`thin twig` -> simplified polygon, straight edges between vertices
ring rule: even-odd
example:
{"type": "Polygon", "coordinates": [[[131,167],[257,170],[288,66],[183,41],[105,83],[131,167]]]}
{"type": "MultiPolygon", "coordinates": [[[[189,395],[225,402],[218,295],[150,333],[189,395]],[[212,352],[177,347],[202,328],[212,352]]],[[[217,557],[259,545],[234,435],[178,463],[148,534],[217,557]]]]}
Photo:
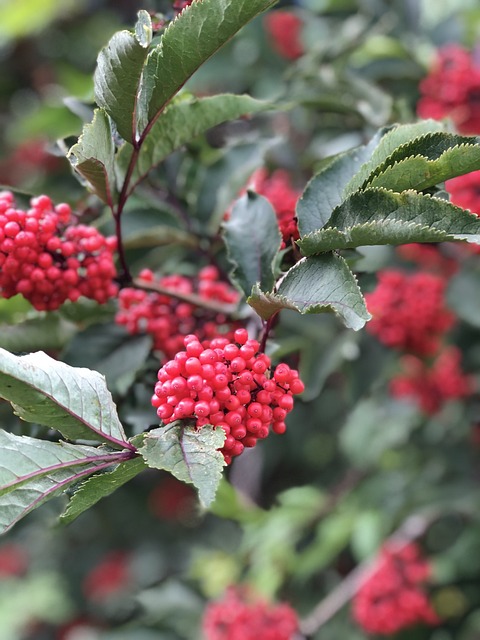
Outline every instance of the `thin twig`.
{"type": "Polygon", "coordinates": [[[186,293],[144,280],[140,278],[135,278],[132,283],[134,287],[142,290],[156,293],[170,297],[193,305],[205,309],[228,316],[234,314],[237,309],[237,305],[227,304],[212,300],[208,300],[194,293],[186,293]]]}

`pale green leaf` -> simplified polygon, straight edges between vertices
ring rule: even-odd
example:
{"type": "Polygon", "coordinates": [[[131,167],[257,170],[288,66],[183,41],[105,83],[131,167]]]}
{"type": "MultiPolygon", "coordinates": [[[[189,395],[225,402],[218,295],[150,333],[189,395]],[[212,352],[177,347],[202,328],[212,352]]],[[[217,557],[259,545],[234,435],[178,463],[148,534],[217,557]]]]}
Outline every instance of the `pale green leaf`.
{"type": "Polygon", "coordinates": [[[301,260],[289,270],[279,286],[277,292],[265,293],[256,287],[247,302],[253,307],[262,318],[267,319],[282,309],[287,308],[295,310],[303,314],[334,312],[341,317],[346,326],[355,330],[361,329],[371,317],[366,308],[364,300],[354,276],[343,258],[330,253],[301,260]]]}
{"type": "MultiPolygon", "coordinates": [[[[157,166],[172,152],[209,129],[224,122],[237,119],[245,115],[258,113],[273,109],[274,105],[270,102],[257,100],[247,95],[220,94],[215,96],[200,98],[184,99],[169,105],[157,120],[144,140],[138,155],[136,167],[132,176],[133,187],[145,177],[151,169],[157,166]]],[[[125,143],[119,152],[117,159],[117,174],[120,180],[123,180],[133,152],[133,146],[125,143]]]]}
{"type": "Polygon", "coordinates": [[[115,123],[118,131],[127,142],[133,142],[135,138],[135,115],[137,95],[142,72],[152,35],[152,28],[149,14],[145,11],[140,11],[134,34],[126,30],[115,33],[105,48],[99,53],[94,78],[95,101],[107,112],[115,123]]]}
{"type": "Polygon", "coordinates": [[[204,0],[194,2],[182,12],[165,31],[158,46],[148,55],[139,97],[139,124],[138,129],[141,134],[147,125],[153,121],[198,68],[237,33],[241,28],[256,16],[272,6],[276,0],[204,0]]]}
{"type": "Polygon", "coordinates": [[[66,509],[60,517],[61,524],[68,524],[103,498],[108,496],[120,487],[132,479],[147,467],[142,457],[136,457],[124,462],[119,463],[114,469],[90,476],[85,480],[80,483],[71,497],[66,509]]]}
{"type": "Polygon", "coordinates": [[[384,171],[369,180],[368,187],[380,187],[398,192],[411,189],[418,191],[424,190],[448,179],[480,169],[480,144],[462,144],[447,149],[436,159],[430,159],[422,155],[406,158],[386,167],[384,171]]]}
{"type": "Polygon", "coordinates": [[[259,284],[261,290],[271,290],[274,284],[274,262],[281,245],[281,236],[276,215],[269,201],[265,198],[252,192],[248,192],[235,203],[231,212],[229,220],[224,223],[224,237],[229,259],[233,266],[232,277],[238,284],[247,297],[251,294],[253,285],[259,284]]]}
{"type": "Polygon", "coordinates": [[[115,447],[131,447],[126,441],[126,436],[117,414],[116,407],[105,383],[105,378],[97,372],[88,369],[71,367],[50,357],[41,351],[23,356],[16,356],[0,348],[0,396],[11,403],[16,414],[24,420],[44,425],[57,430],[70,439],[87,439],[104,441],[115,447]]]}
{"type": "Polygon", "coordinates": [[[301,236],[321,228],[327,223],[333,211],[344,199],[344,190],[346,185],[363,164],[368,161],[382,137],[388,132],[387,128],[379,130],[372,140],[366,145],[352,149],[333,158],[331,162],[311,179],[297,203],[296,210],[299,231],[301,236]]]}
{"type": "Polygon", "coordinates": [[[114,155],[115,151],[112,132],[109,118],[104,110],[96,109],[92,122],[84,126],[82,134],[75,145],[70,148],[67,156],[73,168],[83,179],[90,190],[94,193],[104,202],[111,205],[116,201],[117,195],[115,190],[114,155]]]}
{"type": "Polygon", "coordinates": [[[436,242],[459,239],[480,244],[480,218],[442,199],[411,191],[396,193],[382,189],[367,189],[355,193],[334,211],[327,226],[302,238],[298,243],[303,253],[309,255],[339,249],[353,248],[366,245],[402,244],[420,242],[436,242]]]}
{"type": "Polygon", "coordinates": [[[107,468],[125,459],[132,452],[109,452],[105,449],[59,442],[54,442],[39,440],[25,436],[17,436],[0,430],[0,533],[9,529],[28,513],[49,499],[60,494],[69,486],[83,477],[103,468],[107,468]]]}
{"type": "Polygon", "coordinates": [[[395,152],[403,145],[421,136],[436,132],[442,131],[446,128],[443,123],[433,120],[423,120],[417,123],[413,124],[398,125],[392,128],[387,134],[383,136],[368,160],[346,185],[344,191],[344,197],[346,197],[364,186],[371,174],[381,165],[388,161],[389,156],[395,152]]]}
{"type": "Polygon", "coordinates": [[[166,470],[180,480],[194,485],[198,492],[200,501],[204,507],[208,507],[214,500],[217,488],[222,476],[222,470],[225,464],[223,455],[219,450],[223,445],[225,438],[225,433],[222,428],[216,429],[210,425],[197,429],[191,426],[185,426],[180,420],[148,432],[143,438],[142,443],[138,445],[138,451],[143,457],[149,467],[166,470]]]}

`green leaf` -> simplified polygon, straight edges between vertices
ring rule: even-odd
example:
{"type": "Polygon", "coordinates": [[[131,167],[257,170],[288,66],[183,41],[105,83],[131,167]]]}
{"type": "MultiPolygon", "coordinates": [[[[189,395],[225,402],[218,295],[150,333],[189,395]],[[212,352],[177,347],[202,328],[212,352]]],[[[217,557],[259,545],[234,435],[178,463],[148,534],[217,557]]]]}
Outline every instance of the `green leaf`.
{"type": "Polygon", "coordinates": [[[96,109],[92,122],[84,126],[82,134],[77,143],[70,148],[67,156],[73,168],[85,181],[90,190],[94,193],[105,203],[112,205],[116,200],[114,164],[114,143],[109,118],[104,110],[96,109]]]}
{"type": "Polygon", "coordinates": [[[139,19],[135,28],[135,34],[125,30],[115,33],[105,48],[99,53],[94,78],[94,90],[96,103],[107,112],[115,123],[118,131],[123,138],[129,142],[133,142],[135,138],[135,114],[137,97],[140,80],[152,35],[152,28],[149,14],[143,10],[138,13],[139,19]]]}
{"type": "MultiPolygon", "coordinates": [[[[478,294],[480,271],[477,267],[473,269],[463,270],[456,274],[449,280],[447,292],[447,303],[450,308],[455,310],[455,314],[462,320],[474,327],[480,328],[480,300],[478,294]]],[[[474,260],[479,258],[475,255],[474,260]]]]}
{"type": "Polygon", "coordinates": [[[436,132],[443,131],[445,127],[443,123],[433,120],[424,120],[414,124],[397,125],[382,137],[369,159],[345,186],[344,197],[352,194],[359,189],[364,187],[370,176],[379,166],[384,164],[392,154],[396,153],[398,148],[407,143],[427,134],[436,132]]]}
{"type": "Polygon", "coordinates": [[[396,193],[382,189],[367,189],[354,194],[335,210],[327,226],[302,238],[298,243],[303,253],[308,256],[330,250],[351,248],[366,245],[402,244],[420,242],[437,242],[451,240],[465,240],[480,244],[480,218],[444,200],[412,191],[396,193]]]}
{"type": "Polygon", "coordinates": [[[29,352],[41,348],[49,350],[52,349],[61,349],[75,334],[77,330],[76,326],[59,315],[51,313],[36,317],[28,318],[22,322],[14,324],[0,324],[0,347],[1,347],[13,352],[29,352]]]}
{"type": "Polygon", "coordinates": [[[258,284],[261,290],[271,290],[274,284],[274,262],[281,245],[281,236],[276,215],[270,202],[264,197],[252,192],[248,192],[238,200],[234,205],[228,221],[224,223],[224,237],[229,259],[233,266],[232,277],[238,284],[246,296],[250,295],[254,286],[258,284]]]}
{"type": "Polygon", "coordinates": [[[106,386],[104,377],[97,372],[82,368],[73,368],[48,356],[41,351],[23,356],[16,356],[0,348],[0,396],[11,403],[16,414],[22,419],[56,429],[69,439],[88,439],[108,442],[111,446],[132,448],[128,442],[117,414],[116,407],[106,386]]]}
{"type": "Polygon", "coordinates": [[[148,56],[142,80],[139,97],[139,132],[143,132],[146,126],[154,120],[196,70],[253,18],[273,5],[276,0],[203,0],[199,2],[194,2],[179,15],[163,33],[160,43],[148,56]]]}
{"type": "Polygon", "coordinates": [[[296,211],[300,235],[302,236],[321,228],[327,223],[333,211],[344,199],[345,186],[364,163],[368,161],[380,140],[389,129],[380,129],[368,145],[355,148],[333,158],[331,162],[310,180],[297,204],[296,211]]]}
{"type": "Polygon", "coordinates": [[[445,150],[439,158],[431,160],[422,155],[407,158],[387,167],[384,171],[371,179],[368,184],[369,187],[381,187],[398,192],[411,189],[418,191],[424,190],[448,179],[480,169],[480,145],[474,144],[462,144],[445,150]]]}
{"type": "Polygon", "coordinates": [[[204,507],[208,507],[214,500],[217,488],[222,477],[222,470],[225,465],[223,454],[219,450],[223,445],[225,438],[225,432],[221,429],[216,429],[209,424],[198,430],[191,426],[185,426],[181,421],[177,421],[151,431],[144,436],[141,444],[137,444],[137,439],[134,439],[140,453],[149,467],[166,470],[183,482],[193,484],[198,491],[200,501],[204,507]]]}
{"type": "Polygon", "coordinates": [[[60,442],[52,442],[39,440],[25,436],[17,436],[0,430],[0,532],[4,533],[28,513],[49,499],[60,494],[70,485],[85,476],[124,460],[131,452],[109,452],[103,449],[60,442]]]}
{"type": "MultiPolygon", "coordinates": [[[[211,97],[187,99],[169,105],[156,121],[142,145],[139,154],[135,170],[132,177],[133,189],[149,172],[153,168],[157,166],[172,152],[209,129],[224,122],[237,119],[247,114],[253,114],[273,109],[274,105],[270,102],[257,100],[246,95],[221,94],[211,97]]],[[[117,172],[119,179],[123,180],[133,152],[133,145],[127,144],[121,148],[117,157],[117,172]]]]}
{"type": "Polygon", "coordinates": [[[103,498],[108,496],[124,484],[132,479],[147,467],[143,459],[139,457],[136,457],[120,463],[112,470],[93,475],[81,482],[71,497],[66,509],[60,517],[60,522],[67,525],[84,512],[103,498]]]}
{"type": "Polygon", "coordinates": [[[247,302],[253,307],[262,318],[267,319],[283,308],[293,309],[303,314],[327,312],[334,312],[341,317],[346,326],[355,330],[361,329],[371,317],[366,308],[364,300],[354,276],[344,259],[334,254],[327,254],[301,260],[289,270],[281,282],[277,292],[265,293],[256,287],[247,302]]]}

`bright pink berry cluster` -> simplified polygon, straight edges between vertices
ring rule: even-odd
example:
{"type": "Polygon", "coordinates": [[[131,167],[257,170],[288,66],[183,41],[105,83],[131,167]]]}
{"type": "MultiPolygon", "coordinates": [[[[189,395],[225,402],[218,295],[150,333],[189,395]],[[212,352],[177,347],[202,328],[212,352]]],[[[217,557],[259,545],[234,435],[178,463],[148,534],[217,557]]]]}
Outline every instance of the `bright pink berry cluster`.
{"type": "Polygon", "coordinates": [[[440,50],[432,68],[429,73],[421,82],[419,86],[421,97],[417,106],[418,115],[422,118],[431,118],[439,120],[447,117],[451,118],[458,132],[471,135],[480,134],[480,104],[479,100],[480,90],[480,66],[474,56],[468,51],[457,45],[448,45],[440,50]]]}
{"type": "Polygon", "coordinates": [[[300,195],[299,191],[293,188],[288,172],[282,169],[278,169],[268,176],[267,170],[263,168],[258,170],[251,176],[248,187],[269,200],[276,214],[283,242],[284,247],[289,245],[292,240],[297,240],[299,236],[296,217],[296,204],[300,195]]]}
{"type": "Polygon", "coordinates": [[[401,360],[403,372],[392,379],[390,383],[390,391],[393,396],[399,398],[410,398],[416,401],[423,412],[428,415],[432,415],[438,412],[448,400],[465,398],[473,393],[473,381],[471,377],[463,373],[461,366],[461,352],[458,348],[451,346],[443,350],[430,365],[413,355],[405,355],[401,360]]]}
{"type": "Polygon", "coordinates": [[[444,279],[434,274],[422,272],[411,274],[392,269],[383,271],[378,274],[378,284],[376,289],[365,296],[369,310],[374,317],[367,326],[367,330],[387,346],[422,356],[434,354],[438,350],[442,337],[454,325],[455,316],[445,306],[445,291],[446,283],[444,279]]]}
{"type": "MultiPolygon", "coordinates": [[[[194,332],[203,340],[223,335],[231,338],[238,323],[229,320],[226,315],[179,300],[173,296],[143,290],[136,288],[125,288],[120,291],[118,298],[119,310],[116,316],[116,323],[126,326],[130,334],[148,333],[153,337],[154,349],[161,351],[170,360],[184,345],[184,337],[194,332]]],[[[220,280],[218,270],[213,266],[203,267],[195,279],[180,275],[170,275],[157,278],[150,269],[143,269],[139,276],[148,283],[157,284],[164,289],[170,289],[173,293],[196,294],[206,301],[213,301],[229,304],[237,304],[240,295],[228,284],[220,280]]]]}
{"type": "Polygon", "coordinates": [[[54,207],[49,197],[44,195],[31,200],[31,207],[26,211],[16,208],[12,192],[0,192],[0,292],[5,299],[21,293],[38,310],[54,310],[67,300],[76,301],[81,295],[103,304],[117,293],[119,287],[113,280],[116,274],[113,256],[116,245],[116,238],[105,238],[94,227],[72,224],[72,213],[69,204],[60,204],[54,207]]]}
{"type": "Polygon", "coordinates": [[[264,21],[267,32],[271,39],[273,47],[279,55],[289,60],[295,60],[304,54],[304,48],[301,40],[302,20],[295,14],[285,10],[278,10],[268,13],[265,17],[264,21]]]}
{"type": "Polygon", "coordinates": [[[205,611],[202,626],[205,640],[293,640],[298,628],[298,619],[296,614],[289,604],[285,603],[274,605],[253,597],[246,589],[231,587],[221,600],[209,603],[205,611]]]}
{"type": "Polygon", "coordinates": [[[480,212],[480,169],[445,181],[445,189],[450,195],[450,201],[454,204],[470,211],[478,215],[480,212]]]}
{"type": "Polygon", "coordinates": [[[185,350],[179,352],[159,370],[152,403],[157,410],[158,417],[166,424],[181,419],[193,419],[197,428],[209,424],[225,429],[226,437],[222,451],[227,464],[231,462],[232,458],[241,454],[245,447],[253,447],[258,440],[268,437],[270,426],[277,435],[286,431],[285,418],[293,408],[294,402],[293,396],[302,392],[304,388],[297,371],[284,364],[277,365],[271,376],[271,360],[265,353],[260,353],[258,340],[249,339],[246,329],[236,329],[233,343],[226,338],[217,338],[201,343],[196,335],[185,336],[185,350]]]}
{"type": "Polygon", "coordinates": [[[372,573],[361,586],[353,601],[353,614],[356,621],[368,634],[390,635],[418,624],[435,625],[440,623],[440,619],[432,607],[423,586],[430,574],[430,565],[422,556],[418,545],[412,543],[398,548],[386,546],[381,550],[372,573]]]}

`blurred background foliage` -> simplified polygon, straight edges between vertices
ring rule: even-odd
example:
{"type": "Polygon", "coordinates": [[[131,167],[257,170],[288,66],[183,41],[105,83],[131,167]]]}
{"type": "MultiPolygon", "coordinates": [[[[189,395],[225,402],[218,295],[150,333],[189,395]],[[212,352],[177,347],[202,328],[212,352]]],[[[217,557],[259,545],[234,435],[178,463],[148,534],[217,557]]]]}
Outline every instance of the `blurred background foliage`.
{"type": "MultiPolygon", "coordinates": [[[[35,512],[0,541],[0,636],[6,640],[166,640],[199,638],[199,621],[207,599],[219,597],[228,585],[245,580],[269,598],[289,601],[304,617],[339,584],[358,563],[372,557],[386,539],[413,515],[419,516],[423,548],[434,564],[432,599],[444,622],[436,629],[419,628],[397,637],[439,640],[474,640],[480,637],[479,393],[464,402],[449,402],[434,416],[425,416],[415,405],[390,398],[387,382],[398,365],[398,355],[366,332],[348,332],[332,315],[300,317],[284,311],[270,346],[272,356],[299,366],[307,388],[290,417],[288,431],[241,456],[228,472],[211,514],[200,514],[191,490],[159,472],[147,471],[64,529],[54,526],[60,499],[35,512]]],[[[277,5],[299,16],[304,54],[292,62],[278,54],[261,18],[253,22],[197,72],[186,89],[201,96],[222,90],[293,102],[292,109],[220,126],[168,158],[130,201],[124,219],[128,258],[134,272],[146,266],[167,273],[194,274],[212,252],[224,259],[217,233],[223,214],[256,167],[285,168],[299,190],[328,156],[367,141],[379,126],[415,120],[419,81],[426,75],[438,48],[452,41],[474,49],[480,36],[480,10],[473,0],[299,0],[277,5]]],[[[4,0],[0,5],[0,183],[14,190],[23,205],[29,196],[47,192],[54,201],[70,201],[85,220],[111,233],[111,221],[99,202],[85,192],[73,176],[63,154],[93,113],[93,71],[98,51],[118,29],[132,27],[138,9],[172,16],[171,1],[123,0],[4,0]]],[[[149,398],[159,363],[147,336],[130,336],[114,323],[115,305],[69,304],[49,315],[35,311],[22,299],[0,300],[0,345],[17,353],[42,349],[72,364],[104,372],[130,435],[157,423],[149,398]]],[[[447,298],[461,319],[448,339],[462,348],[465,368],[479,384],[480,350],[477,255],[466,261],[451,283],[447,298]]],[[[393,249],[385,246],[353,255],[364,291],[374,288],[376,271],[406,263],[393,249]]],[[[333,613],[312,638],[360,640],[368,637],[353,623],[348,605],[333,613]]],[[[17,433],[42,434],[41,428],[19,424],[7,406],[1,405],[2,426],[17,433]]]]}

